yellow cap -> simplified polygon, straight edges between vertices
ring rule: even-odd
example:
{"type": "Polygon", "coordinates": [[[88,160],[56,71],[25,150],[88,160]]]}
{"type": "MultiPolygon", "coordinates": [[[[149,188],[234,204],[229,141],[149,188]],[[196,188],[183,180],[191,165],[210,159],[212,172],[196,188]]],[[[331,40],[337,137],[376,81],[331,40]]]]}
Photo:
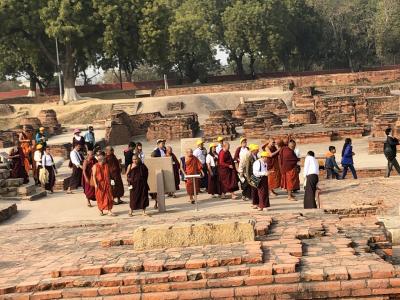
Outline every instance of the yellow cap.
{"type": "Polygon", "coordinates": [[[41,144],[37,144],[36,147],[37,150],[39,150],[43,148],[43,145],[41,144]]]}
{"type": "Polygon", "coordinates": [[[225,139],[221,136],[219,136],[217,139],[218,142],[221,142],[225,139]]]}
{"type": "Polygon", "coordinates": [[[239,141],[240,141],[240,145],[243,141],[247,141],[247,138],[243,137],[241,137],[239,141]]]}
{"type": "Polygon", "coordinates": [[[209,146],[209,148],[215,147],[218,146],[214,143],[211,143],[209,146]]]}
{"type": "Polygon", "coordinates": [[[203,140],[202,140],[197,140],[196,145],[198,146],[205,143],[204,142],[203,140]]]}
{"type": "Polygon", "coordinates": [[[259,150],[259,146],[256,144],[250,144],[249,146],[249,150],[252,151],[259,150]]]}
{"type": "Polygon", "coordinates": [[[40,131],[44,131],[46,129],[44,127],[40,127],[39,129],[40,131]]]}
{"type": "Polygon", "coordinates": [[[260,157],[269,157],[270,155],[270,153],[266,151],[262,151],[264,152],[261,152],[260,157]]]}

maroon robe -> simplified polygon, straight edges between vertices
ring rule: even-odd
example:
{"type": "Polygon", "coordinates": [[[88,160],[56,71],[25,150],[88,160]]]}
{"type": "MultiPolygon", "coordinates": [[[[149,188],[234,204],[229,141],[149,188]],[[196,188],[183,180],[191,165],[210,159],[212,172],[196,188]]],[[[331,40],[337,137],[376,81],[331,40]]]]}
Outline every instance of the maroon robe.
{"type": "Polygon", "coordinates": [[[95,192],[95,186],[90,184],[90,180],[92,177],[92,170],[93,166],[97,163],[96,157],[91,160],[85,160],[83,166],[83,172],[86,176],[88,178],[88,182],[85,178],[85,176],[82,176],[82,185],[84,192],[85,195],[88,200],[96,201],[95,192]]]}
{"type": "Polygon", "coordinates": [[[149,206],[149,188],[147,180],[148,180],[148,169],[143,163],[139,163],[138,165],[130,169],[128,173],[127,172],[128,184],[133,187],[130,191],[130,206],[131,210],[135,210],[144,209],[149,206]]]}
{"type": "Polygon", "coordinates": [[[300,185],[299,176],[297,169],[297,164],[299,160],[294,151],[288,147],[286,146],[281,148],[279,155],[281,175],[281,187],[286,190],[291,191],[300,189],[300,185]]]}
{"type": "Polygon", "coordinates": [[[218,164],[217,168],[219,181],[220,181],[221,193],[231,193],[239,190],[238,185],[238,178],[233,159],[229,151],[225,151],[222,149],[219,153],[218,160],[218,164]],[[233,168],[228,167],[233,165],[233,168]]]}
{"type": "Polygon", "coordinates": [[[17,150],[13,149],[11,151],[10,156],[20,155],[19,156],[19,157],[12,158],[12,167],[11,171],[10,178],[22,178],[24,184],[29,183],[29,178],[24,165],[25,157],[24,153],[21,147],[18,147],[17,150]]]}
{"type": "Polygon", "coordinates": [[[119,198],[123,197],[124,193],[124,188],[122,179],[121,174],[121,170],[120,163],[116,156],[113,154],[111,154],[106,156],[105,161],[108,166],[110,176],[111,180],[114,180],[115,184],[112,188],[112,193],[114,198],[119,198]]]}
{"type": "MultiPolygon", "coordinates": [[[[273,171],[268,176],[268,185],[270,190],[272,190],[281,187],[281,174],[279,162],[279,153],[278,153],[273,156],[268,157],[267,160],[268,171],[273,171]]],[[[273,145],[269,150],[271,154],[277,151],[277,148],[273,145]]]]}

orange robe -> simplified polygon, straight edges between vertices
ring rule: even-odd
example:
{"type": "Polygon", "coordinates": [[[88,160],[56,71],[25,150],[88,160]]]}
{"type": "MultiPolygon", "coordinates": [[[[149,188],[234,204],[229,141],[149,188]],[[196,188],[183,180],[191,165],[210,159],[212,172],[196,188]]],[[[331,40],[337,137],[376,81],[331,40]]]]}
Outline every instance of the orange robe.
{"type": "Polygon", "coordinates": [[[21,142],[21,147],[24,154],[24,166],[27,173],[28,175],[31,168],[30,166],[30,162],[29,158],[33,157],[32,156],[32,144],[33,136],[34,135],[23,132],[22,133],[23,139],[26,140],[30,140],[30,142],[21,142]]]}
{"type": "Polygon", "coordinates": [[[97,203],[99,210],[111,210],[113,206],[113,198],[111,186],[111,181],[109,171],[107,164],[102,164],[96,163],[95,166],[96,169],[95,178],[94,178],[97,184],[97,189],[96,187],[95,194],[97,203]]]}
{"type": "MultiPolygon", "coordinates": [[[[279,163],[279,152],[272,157],[268,157],[267,161],[268,171],[273,171],[268,176],[268,185],[270,190],[275,189],[281,187],[281,175],[279,163]]],[[[271,154],[277,151],[277,147],[273,146],[271,148],[267,147],[267,151],[269,150],[271,154]]]]}
{"type": "MultiPolygon", "coordinates": [[[[189,158],[185,158],[185,173],[188,175],[192,175],[201,174],[202,166],[201,162],[194,156],[193,156],[189,158]]],[[[193,196],[194,192],[193,179],[187,179],[186,182],[186,187],[188,195],[193,196]]],[[[197,178],[195,178],[196,182],[196,193],[197,195],[200,191],[200,180],[197,178]]]]}

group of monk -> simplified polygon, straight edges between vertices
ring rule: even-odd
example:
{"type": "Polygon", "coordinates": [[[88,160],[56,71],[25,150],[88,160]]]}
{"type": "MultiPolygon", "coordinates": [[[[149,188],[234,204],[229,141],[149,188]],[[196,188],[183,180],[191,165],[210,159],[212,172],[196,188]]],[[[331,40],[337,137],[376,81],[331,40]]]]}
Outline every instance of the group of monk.
{"type": "MultiPolygon", "coordinates": [[[[207,150],[203,139],[197,140],[195,149],[187,148],[184,156],[178,159],[174,153],[171,146],[167,146],[164,139],[157,140],[157,146],[151,154],[152,157],[171,157],[175,183],[175,189],[179,191],[181,179],[185,182],[186,188],[190,203],[194,203],[194,195],[203,192],[208,192],[213,198],[250,200],[253,208],[262,211],[270,207],[269,198],[278,195],[276,190],[280,188],[286,191],[290,201],[296,200],[294,193],[300,190],[300,176],[299,155],[294,140],[285,139],[277,141],[270,139],[265,145],[248,144],[246,137],[240,138],[240,145],[235,149],[233,157],[230,151],[230,143],[225,141],[223,137],[218,137],[217,141],[210,144],[207,150]],[[237,193],[240,185],[241,194],[237,193]]],[[[115,216],[112,206],[124,203],[121,199],[125,192],[120,161],[115,155],[113,147],[108,146],[102,151],[95,143],[93,127],[89,127],[88,132],[82,137],[80,129],[75,129],[72,144],[73,148],[70,154],[70,161],[69,165],[72,170],[72,174],[64,183],[64,188],[69,194],[82,185],[87,202],[87,206],[92,207],[92,201],[96,201],[101,215],[107,210],[109,216],[115,216]]],[[[11,151],[10,158],[15,162],[12,172],[14,177],[24,178],[24,182],[30,181],[27,175],[32,168],[36,183],[40,181],[40,177],[47,176],[43,185],[48,190],[53,192],[56,168],[48,146],[44,129],[40,128],[35,140],[28,127],[24,127],[20,137],[18,146],[11,151]],[[33,155],[32,150],[35,145],[37,149],[33,155]],[[46,172],[37,172],[41,167],[46,172]]],[[[144,215],[149,204],[148,170],[144,162],[144,155],[141,143],[131,142],[124,152],[126,179],[130,196],[130,206],[129,215],[132,216],[134,210],[142,210],[144,215]]],[[[172,197],[176,197],[175,193],[168,193],[172,197]]],[[[156,194],[149,195],[156,199],[156,194]]]]}
{"type": "Polygon", "coordinates": [[[24,184],[29,183],[29,176],[31,173],[37,186],[41,184],[52,193],[53,189],[55,176],[52,176],[56,173],[54,162],[50,154],[49,147],[47,144],[47,137],[44,127],[40,127],[34,135],[33,127],[26,125],[24,125],[19,135],[17,143],[10,151],[8,157],[11,162],[11,178],[22,178],[24,184]]]}
{"type": "MultiPolygon", "coordinates": [[[[296,144],[294,140],[287,139],[276,142],[275,139],[271,139],[261,147],[255,144],[248,145],[247,141],[244,137],[240,139],[240,145],[231,156],[229,142],[224,141],[223,137],[218,137],[217,142],[210,144],[208,152],[204,147],[204,141],[200,139],[197,143],[197,147],[193,152],[191,148],[186,151],[186,156],[185,160],[186,164],[184,172],[190,175],[197,174],[207,178],[207,192],[214,197],[219,197],[223,199],[228,198],[227,194],[230,194],[232,198],[247,200],[251,200],[253,208],[262,211],[270,206],[269,197],[278,195],[276,189],[281,188],[287,191],[288,199],[292,201],[296,200],[294,193],[300,190],[300,182],[299,177],[300,171],[299,162],[299,158],[296,152],[296,144]],[[235,195],[235,191],[239,191],[239,183],[241,188],[241,195],[235,195]]],[[[193,179],[187,179],[186,184],[187,189],[191,202],[193,193],[192,185],[193,179]]],[[[197,192],[201,192],[202,184],[201,179],[195,179],[198,181],[196,185],[197,192]]]]}
{"type": "MultiPolygon", "coordinates": [[[[110,146],[105,147],[104,151],[94,145],[92,149],[80,142],[80,132],[75,129],[73,141],[73,149],[70,154],[70,166],[73,170],[66,187],[67,193],[71,193],[81,185],[87,201],[87,206],[92,207],[91,201],[96,201],[101,216],[105,215],[104,210],[110,216],[117,216],[113,211],[113,206],[126,203],[120,199],[124,196],[125,191],[122,176],[122,172],[121,163],[114,153],[114,149],[110,146]]],[[[147,215],[146,210],[149,204],[148,192],[149,188],[147,183],[148,175],[147,167],[143,164],[138,154],[131,148],[129,149],[129,162],[126,166],[126,174],[130,196],[129,206],[130,204],[129,216],[132,216],[134,210],[142,210],[143,215],[147,215]]]]}

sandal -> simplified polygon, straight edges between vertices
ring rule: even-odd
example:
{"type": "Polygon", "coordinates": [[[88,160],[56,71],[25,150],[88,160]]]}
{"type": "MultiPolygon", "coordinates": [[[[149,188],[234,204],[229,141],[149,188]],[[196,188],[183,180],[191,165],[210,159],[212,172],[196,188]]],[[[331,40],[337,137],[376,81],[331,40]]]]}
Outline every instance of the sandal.
{"type": "Polygon", "coordinates": [[[115,213],[111,212],[110,213],[109,211],[108,216],[117,216],[115,213]]]}
{"type": "Polygon", "coordinates": [[[133,213],[131,209],[128,214],[128,216],[132,217],[133,215],[133,213]]]}
{"type": "Polygon", "coordinates": [[[100,216],[104,216],[105,214],[104,215],[103,211],[100,211],[100,216]]]}

